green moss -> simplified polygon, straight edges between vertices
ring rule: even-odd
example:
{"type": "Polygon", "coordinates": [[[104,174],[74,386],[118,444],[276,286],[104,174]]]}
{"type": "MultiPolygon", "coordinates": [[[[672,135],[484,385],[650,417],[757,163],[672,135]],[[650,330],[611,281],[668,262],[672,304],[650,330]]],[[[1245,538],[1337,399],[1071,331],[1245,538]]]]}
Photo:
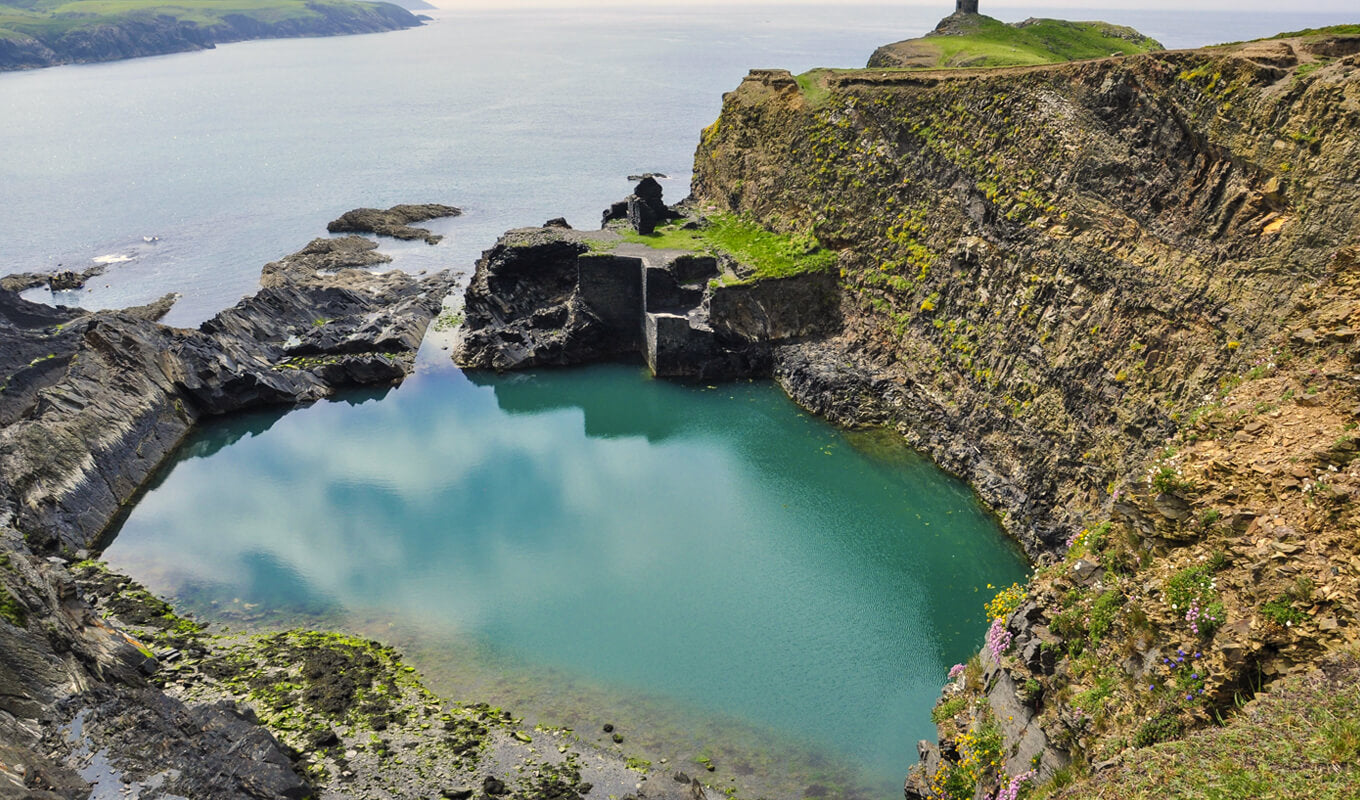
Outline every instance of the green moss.
{"type": "Polygon", "coordinates": [[[1292,599],[1287,595],[1281,595],[1261,606],[1261,614],[1268,620],[1283,627],[1288,627],[1302,622],[1306,619],[1306,615],[1294,606],[1292,599]]]}
{"type": "Polygon", "coordinates": [[[12,595],[6,588],[0,586],[0,617],[14,625],[21,628],[26,626],[26,610],[12,595]]]}
{"type": "Polygon", "coordinates": [[[1125,598],[1116,590],[1111,589],[1100,595],[1093,604],[1089,616],[1088,637],[1093,646],[1099,643],[1104,636],[1109,632],[1119,611],[1124,604],[1125,598]]]}
{"type": "Polygon", "coordinates": [[[1163,713],[1155,716],[1147,720],[1133,736],[1133,746],[1139,748],[1177,739],[1183,735],[1184,729],[1183,723],[1178,716],[1168,713],[1163,713]]]}

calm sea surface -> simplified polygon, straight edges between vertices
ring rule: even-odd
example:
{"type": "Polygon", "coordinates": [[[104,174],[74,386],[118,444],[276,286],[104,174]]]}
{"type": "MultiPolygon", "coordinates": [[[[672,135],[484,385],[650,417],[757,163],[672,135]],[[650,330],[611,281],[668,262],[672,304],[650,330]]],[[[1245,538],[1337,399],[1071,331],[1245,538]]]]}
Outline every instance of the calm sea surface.
{"type": "MultiPolygon", "coordinates": [[[[627,365],[499,377],[461,374],[430,344],[413,379],[391,392],[352,395],[290,413],[241,417],[203,429],[135,506],[106,557],[206,619],[258,628],[297,624],[337,627],[398,643],[438,689],[588,732],[608,720],[628,732],[629,752],[681,762],[709,756],[744,796],[797,797],[813,784],[870,797],[895,797],[945,670],[978,644],[988,586],[1022,578],[1025,565],[964,488],[884,437],[844,434],[802,413],[768,383],[689,387],[651,380],[627,365]]],[[[917,6],[712,7],[697,9],[445,13],[422,29],[370,36],[243,43],[208,52],[0,75],[0,273],[111,262],[106,276],[56,301],[100,307],[142,303],[173,290],[185,295],[167,321],[192,326],[255,288],[261,264],[297,249],[353,206],[442,201],[465,208],[465,216],[432,224],[449,238],[439,245],[382,243],[401,268],[465,270],[502,230],[565,214],[575,226],[592,227],[603,207],[627,193],[629,173],[663,171],[669,200],[684,197],[697,136],[750,67],[861,66],[876,45],[926,32],[943,12],[917,6]]],[[[1099,14],[1181,48],[1351,20],[1320,14],[1235,15],[1105,11],[1099,14]]],[[[1038,7],[1005,19],[1064,13],[1038,7]]]]}
{"type": "MultiPolygon", "coordinates": [[[[324,234],[324,224],[350,207],[444,201],[466,209],[466,217],[437,226],[451,237],[438,248],[392,248],[407,267],[466,266],[503,231],[564,214],[576,226],[593,226],[604,206],[628,193],[628,174],[651,171],[674,176],[664,184],[672,202],[686,195],[692,154],[702,128],[716,118],[722,98],[753,67],[862,66],[876,45],[926,33],[943,13],[927,5],[712,6],[683,10],[666,3],[663,8],[447,13],[422,29],[366,36],[239,43],[212,51],[0,75],[0,272],[85,266],[100,256],[127,257],[79,298],[93,308],[141,303],[173,289],[186,295],[168,322],[192,325],[254,290],[260,266],[324,234]]],[[[1174,48],[1239,39],[1346,20],[1335,14],[1203,14],[1101,10],[1100,17],[1135,26],[1174,48]]],[[[1005,19],[1066,12],[1039,8],[997,11],[1005,19]]]]}

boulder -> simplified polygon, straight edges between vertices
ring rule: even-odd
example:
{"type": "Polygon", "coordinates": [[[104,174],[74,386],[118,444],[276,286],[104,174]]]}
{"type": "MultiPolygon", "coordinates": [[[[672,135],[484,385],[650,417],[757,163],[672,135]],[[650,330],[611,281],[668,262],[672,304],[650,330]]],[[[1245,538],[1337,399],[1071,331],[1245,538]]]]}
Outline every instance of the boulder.
{"type": "Polygon", "coordinates": [[[442,236],[432,234],[428,229],[413,227],[412,223],[460,215],[462,211],[456,207],[439,204],[400,204],[386,210],[362,208],[352,210],[327,224],[327,230],[332,233],[367,233],[407,240],[423,239],[429,244],[435,244],[442,240],[442,236]]]}

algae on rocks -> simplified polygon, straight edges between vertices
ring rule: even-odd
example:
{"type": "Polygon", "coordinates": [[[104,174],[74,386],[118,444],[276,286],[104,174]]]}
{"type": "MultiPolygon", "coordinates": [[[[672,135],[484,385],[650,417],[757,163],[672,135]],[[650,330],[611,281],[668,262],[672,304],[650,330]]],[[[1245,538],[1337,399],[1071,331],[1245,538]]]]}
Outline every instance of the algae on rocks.
{"type": "Polygon", "coordinates": [[[758,69],[730,94],[695,154],[694,203],[787,229],[806,229],[839,251],[845,327],[838,336],[782,348],[774,371],[795,400],[836,420],[887,420],[942,466],[967,478],[1041,567],[1019,609],[993,623],[995,649],[976,682],[961,677],[940,709],[940,741],[922,744],[923,764],[908,792],[993,792],[1035,765],[1052,790],[1090,766],[1124,758],[1127,742],[1162,740],[1207,724],[1267,683],[1299,672],[1355,639],[1360,581],[1355,511],[1360,492],[1351,444],[1360,419],[1357,390],[1360,208],[1354,165],[1360,162],[1360,36],[1326,32],[1226,47],[997,70],[825,71],[802,77],[758,69]],[[987,720],[1004,721],[1004,769],[968,771],[987,720]],[[1176,578],[1207,564],[1191,598],[1168,600],[1176,578]]]}

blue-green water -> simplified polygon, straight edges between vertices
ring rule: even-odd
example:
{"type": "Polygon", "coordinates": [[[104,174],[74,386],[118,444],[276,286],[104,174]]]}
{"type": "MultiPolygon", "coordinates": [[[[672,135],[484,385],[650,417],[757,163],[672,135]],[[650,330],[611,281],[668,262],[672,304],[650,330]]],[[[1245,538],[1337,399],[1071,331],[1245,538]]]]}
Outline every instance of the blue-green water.
{"type": "Polygon", "coordinates": [[[285,625],[299,620],[397,639],[439,688],[511,705],[517,712],[598,731],[597,706],[608,710],[652,756],[683,760],[705,753],[752,770],[752,775],[722,774],[778,797],[771,775],[781,747],[806,746],[821,769],[884,796],[897,791],[918,739],[930,736],[929,711],[946,670],[980,642],[985,586],[1021,578],[1024,563],[964,487],[886,436],[847,435],[800,411],[772,384],[760,382],[703,387],[648,380],[638,367],[620,366],[505,376],[471,376],[428,363],[418,375],[385,396],[355,395],[281,416],[251,416],[205,428],[137,504],[105,557],[210,618],[285,625]]]}
{"type": "MultiPolygon", "coordinates": [[[[138,505],[107,555],[121,568],[212,618],[260,626],[299,623],[349,628],[401,644],[437,688],[592,731],[606,715],[651,759],[713,756],[719,784],[735,776],[745,796],[797,797],[810,783],[868,785],[867,794],[894,798],[945,669],[980,641],[985,586],[1016,579],[1024,567],[961,486],[878,438],[845,435],[799,413],[768,384],[691,388],[645,380],[627,367],[470,381],[433,353],[413,381],[386,395],[353,396],[289,414],[243,418],[206,429],[138,505]]],[[[297,249],[340,212],[356,206],[435,201],[463,206],[464,216],[430,224],[448,238],[438,246],[382,242],[399,269],[462,269],[502,231],[564,214],[583,228],[629,190],[628,173],[663,170],[668,199],[683,197],[698,133],[750,67],[861,66],[878,44],[928,32],[950,4],[679,4],[652,7],[444,10],[426,28],[383,35],[243,43],[198,53],[0,75],[0,195],[14,199],[0,216],[0,272],[88,266],[95,257],[116,262],[82,293],[30,292],[31,298],[100,307],[145,303],[172,289],[185,294],[167,321],[192,326],[256,288],[261,264],[297,249]]],[[[1101,9],[1098,15],[1182,47],[1354,20],[1351,11],[1297,9],[1265,13],[1101,9]]],[[[1007,19],[1072,12],[1030,7],[998,12],[1007,19]]]]}

